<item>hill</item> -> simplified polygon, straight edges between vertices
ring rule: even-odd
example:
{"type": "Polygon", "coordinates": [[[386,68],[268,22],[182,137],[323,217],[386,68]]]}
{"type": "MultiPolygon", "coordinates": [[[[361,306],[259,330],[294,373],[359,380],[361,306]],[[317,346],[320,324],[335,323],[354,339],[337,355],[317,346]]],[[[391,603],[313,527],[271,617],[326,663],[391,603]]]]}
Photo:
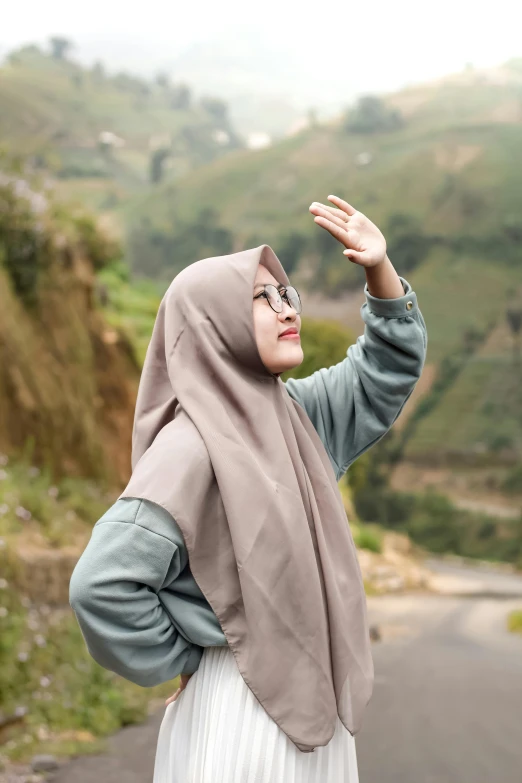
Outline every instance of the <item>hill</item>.
{"type": "Polygon", "coordinates": [[[140,369],[133,347],[122,330],[108,324],[99,310],[95,291],[97,270],[102,269],[120,251],[113,241],[104,236],[89,215],[75,211],[66,212],[19,173],[0,172],[0,452],[33,461],[55,479],[65,476],[95,480],[105,487],[117,487],[128,477],[130,442],[135,399],[140,369]]]}
{"type": "Polygon", "coordinates": [[[31,155],[35,166],[57,180],[59,192],[67,198],[75,197],[97,209],[116,210],[130,193],[150,182],[177,176],[243,145],[229,122],[226,104],[209,96],[196,101],[188,85],[173,82],[161,74],[153,82],[126,73],[108,74],[100,62],[88,70],[64,56],[54,56],[32,45],[10,53],[0,69],[0,145],[25,156],[31,155]]]}
{"type": "MultiPolygon", "coordinates": [[[[522,409],[520,399],[520,372],[516,354],[522,295],[521,219],[522,185],[515,162],[522,156],[522,69],[518,61],[490,71],[468,71],[434,83],[408,89],[380,100],[381,115],[399,118],[392,129],[364,128],[364,102],[353,108],[350,114],[326,125],[316,125],[267,149],[252,151],[239,150],[149,194],[141,194],[128,210],[128,256],[134,270],[141,275],[168,278],[195,258],[267,242],[275,249],[296,285],[306,292],[323,295],[326,304],[362,289],[362,271],[342,257],[338,244],[312,222],[307,209],[312,200],[326,201],[329,192],[342,196],[371,217],[386,233],[389,254],[399,273],[407,277],[417,291],[429,333],[427,368],[433,380],[403,431],[403,456],[429,466],[450,458],[471,465],[497,464],[516,465],[522,457],[522,409]]],[[[345,318],[352,327],[357,321],[361,298],[345,318]]]]}

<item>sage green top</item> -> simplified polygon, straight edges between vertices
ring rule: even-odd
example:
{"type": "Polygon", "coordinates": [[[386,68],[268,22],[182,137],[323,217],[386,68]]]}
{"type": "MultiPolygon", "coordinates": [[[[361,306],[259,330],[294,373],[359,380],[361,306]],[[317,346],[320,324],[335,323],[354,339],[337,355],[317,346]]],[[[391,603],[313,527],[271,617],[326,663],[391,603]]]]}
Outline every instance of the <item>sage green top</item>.
{"type": "MultiPolygon", "coordinates": [[[[173,679],[181,673],[192,673],[197,669],[205,647],[228,644],[218,620],[192,576],[182,533],[172,516],[156,503],[135,498],[121,498],[94,525],[91,537],[72,574],[69,598],[91,656],[102,666],[141,686],[152,686],[173,679]]],[[[365,326],[364,334],[348,348],[346,357],[336,365],[318,370],[304,379],[289,379],[285,384],[288,392],[305,410],[323,442],[338,480],[342,477],[352,463],[389,431],[414,389],[423,369],[427,347],[426,326],[410,284],[401,277],[405,295],[394,299],[381,299],[371,295],[366,284],[364,291],[366,300],[360,310],[365,326]]]]}

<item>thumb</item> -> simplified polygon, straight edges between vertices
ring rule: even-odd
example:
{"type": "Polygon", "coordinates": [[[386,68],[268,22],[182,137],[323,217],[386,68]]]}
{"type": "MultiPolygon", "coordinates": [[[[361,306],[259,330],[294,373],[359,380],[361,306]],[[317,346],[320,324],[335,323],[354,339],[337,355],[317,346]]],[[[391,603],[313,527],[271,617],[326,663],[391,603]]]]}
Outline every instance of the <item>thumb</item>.
{"type": "Polygon", "coordinates": [[[168,706],[171,702],[175,701],[181,690],[179,687],[176,692],[165,701],[165,705],[168,706]]]}
{"type": "Polygon", "coordinates": [[[351,249],[346,249],[342,254],[346,256],[352,261],[359,264],[363,262],[363,258],[361,253],[353,250],[351,249]]]}

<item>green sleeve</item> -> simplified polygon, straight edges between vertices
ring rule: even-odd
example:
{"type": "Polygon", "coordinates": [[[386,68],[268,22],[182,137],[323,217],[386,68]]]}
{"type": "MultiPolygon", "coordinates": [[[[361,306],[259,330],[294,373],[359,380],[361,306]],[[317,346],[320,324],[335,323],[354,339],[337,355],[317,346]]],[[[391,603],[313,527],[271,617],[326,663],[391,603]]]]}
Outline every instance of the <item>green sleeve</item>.
{"type": "Polygon", "coordinates": [[[203,648],[187,640],[175,627],[158,594],[167,585],[177,578],[186,558],[184,548],[178,546],[172,536],[172,517],[163,509],[155,504],[154,511],[140,499],[118,499],[94,526],[90,540],[74,569],[70,582],[69,599],[91,656],[102,666],[141,686],[148,687],[168,681],[183,673],[193,673],[199,666],[203,648]]]}
{"type": "Polygon", "coordinates": [[[320,369],[304,379],[289,379],[285,384],[290,396],[304,408],[323,442],[328,453],[338,480],[355,460],[385,435],[398,417],[414,389],[423,369],[427,348],[427,332],[425,322],[410,284],[400,277],[405,293],[401,298],[383,299],[372,296],[366,284],[364,290],[366,300],[361,307],[360,312],[365,325],[364,332],[348,349],[346,358],[334,366],[320,369]]]}

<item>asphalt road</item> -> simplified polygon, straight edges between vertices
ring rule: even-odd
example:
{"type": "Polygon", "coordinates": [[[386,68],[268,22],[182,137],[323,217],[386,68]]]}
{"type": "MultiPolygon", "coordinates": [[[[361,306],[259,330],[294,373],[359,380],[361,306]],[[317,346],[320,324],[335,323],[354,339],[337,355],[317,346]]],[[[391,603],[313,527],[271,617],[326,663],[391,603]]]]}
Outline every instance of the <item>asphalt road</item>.
{"type": "MultiPolygon", "coordinates": [[[[360,783],[522,783],[522,638],[508,633],[505,627],[506,617],[511,608],[522,608],[522,577],[429,561],[440,577],[442,589],[459,595],[415,595],[372,598],[368,600],[370,621],[379,625],[383,638],[373,646],[376,677],[374,692],[366,713],[363,727],[356,738],[360,783]]],[[[164,710],[162,706],[144,725],[125,728],[109,740],[109,751],[107,755],[80,758],[64,765],[51,780],[58,783],[151,783],[157,737],[164,710]]]]}
{"type": "Polygon", "coordinates": [[[522,608],[522,578],[514,576],[432,562],[439,574],[448,577],[448,585],[465,597],[435,596],[382,597],[368,600],[370,619],[381,626],[382,641],[374,644],[373,653],[376,674],[374,692],[366,713],[363,727],[356,738],[360,783],[522,783],[522,638],[506,632],[506,616],[512,608],[522,608]]]}

